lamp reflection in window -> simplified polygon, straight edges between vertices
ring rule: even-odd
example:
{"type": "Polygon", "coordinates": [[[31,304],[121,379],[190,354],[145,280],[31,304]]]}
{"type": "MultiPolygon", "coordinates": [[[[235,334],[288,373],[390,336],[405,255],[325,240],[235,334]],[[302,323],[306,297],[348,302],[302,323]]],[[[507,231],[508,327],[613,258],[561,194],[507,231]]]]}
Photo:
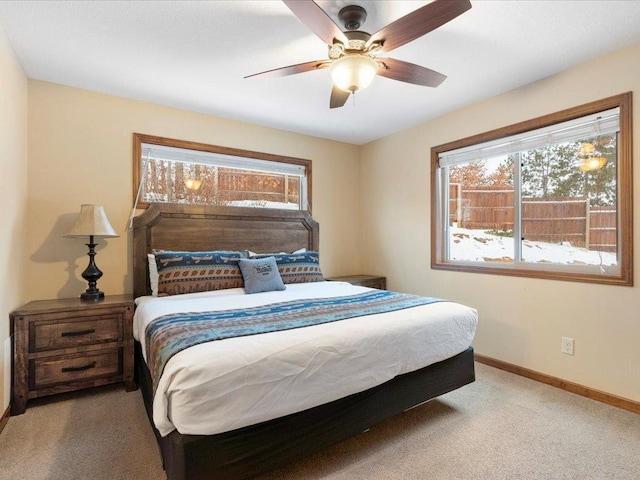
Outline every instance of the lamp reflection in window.
{"type": "Polygon", "coordinates": [[[600,169],[606,165],[607,160],[601,153],[596,150],[595,146],[591,143],[583,143],[579,149],[579,161],[577,164],[578,168],[584,172],[588,172],[600,169]]]}
{"type": "Polygon", "coordinates": [[[199,189],[200,188],[202,184],[202,180],[197,179],[193,178],[188,178],[184,180],[184,184],[187,189],[195,191],[199,189]]]}

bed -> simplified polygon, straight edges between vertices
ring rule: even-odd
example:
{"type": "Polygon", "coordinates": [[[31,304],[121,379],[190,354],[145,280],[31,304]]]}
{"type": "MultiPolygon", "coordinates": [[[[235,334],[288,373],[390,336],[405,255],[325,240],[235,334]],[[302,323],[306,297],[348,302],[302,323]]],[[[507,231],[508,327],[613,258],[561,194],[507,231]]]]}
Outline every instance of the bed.
{"type": "MultiPolygon", "coordinates": [[[[161,376],[147,366],[149,354],[143,334],[136,335],[136,372],[152,427],[157,439],[168,480],[247,479],[300,459],[369,428],[405,410],[474,381],[473,350],[470,345],[477,319],[473,309],[449,302],[430,302],[395,312],[379,313],[308,327],[209,342],[184,350],[167,362],[161,376]],[[409,332],[421,309],[428,309],[445,330],[435,333],[426,330],[422,337],[414,333],[414,347],[399,347],[394,333],[390,333],[388,315],[396,315],[409,332]],[[302,353],[324,368],[300,368],[292,357],[279,357],[308,344],[318,352],[302,353]],[[422,358],[406,357],[399,366],[386,359],[404,348],[422,358]],[[264,341],[277,354],[274,360],[256,353],[264,341]],[[361,339],[360,335],[373,335],[376,329],[385,332],[383,340],[361,339]],[[339,357],[354,344],[365,346],[346,359],[339,357]],[[329,381],[331,369],[350,379],[329,381]],[[242,356],[243,369],[230,364],[234,356],[242,356]],[[214,375],[208,363],[228,369],[214,375]],[[433,343],[436,353],[421,347],[421,343],[433,343]],[[285,384],[279,379],[270,379],[281,369],[285,384]],[[463,335],[447,344],[443,339],[455,337],[461,331],[463,335]],[[191,394],[184,394],[187,385],[194,385],[191,394]],[[256,364],[261,370],[257,373],[247,369],[256,364]],[[292,367],[303,374],[290,375],[292,367]],[[372,365],[369,371],[357,362],[372,365]],[[374,370],[375,361],[380,361],[380,368],[374,370]],[[321,381],[331,382],[322,388],[321,381]]],[[[316,301],[394,295],[338,282],[289,283],[284,291],[247,295],[239,288],[165,297],[152,297],[147,255],[154,250],[203,252],[214,251],[291,252],[302,249],[316,253],[319,249],[319,226],[306,211],[153,204],[133,221],[133,273],[137,328],[141,333],[153,316],[231,308],[270,308],[274,304],[316,301]]]]}

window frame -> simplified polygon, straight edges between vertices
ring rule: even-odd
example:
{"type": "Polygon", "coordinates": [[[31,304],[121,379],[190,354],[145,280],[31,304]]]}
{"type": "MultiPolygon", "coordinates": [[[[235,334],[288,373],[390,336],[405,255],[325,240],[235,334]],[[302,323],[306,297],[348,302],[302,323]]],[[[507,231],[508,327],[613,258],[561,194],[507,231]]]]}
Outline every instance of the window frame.
{"type": "MultiPolygon", "coordinates": [[[[306,210],[311,213],[312,209],[312,161],[310,160],[252,151],[228,147],[207,144],[191,141],[134,133],[133,136],[133,194],[134,204],[137,200],[137,208],[146,209],[150,204],[138,197],[140,182],[142,163],[142,144],[148,144],[192,150],[225,155],[299,165],[304,166],[306,175],[306,183],[305,187],[306,195],[306,210]]],[[[262,208],[260,207],[240,207],[230,206],[230,208],[262,208]]]]}
{"type": "Polygon", "coordinates": [[[628,286],[633,286],[633,205],[632,138],[633,134],[632,117],[632,92],[624,93],[479,134],[437,146],[431,148],[431,268],[435,270],[443,270],[582,282],[628,286]],[[614,108],[620,108],[620,133],[618,138],[617,185],[618,235],[618,258],[620,269],[618,274],[601,274],[582,271],[576,267],[574,271],[558,270],[559,265],[552,266],[536,264],[526,265],[488,265],[477,262],[455,261],[447,260],[446,253],[448,242],[444,237],[446,230],[442,213],[443,192],[439,189],[440,172],[439,157],[442,153],[512,136],[590,115],[614,108]]]}

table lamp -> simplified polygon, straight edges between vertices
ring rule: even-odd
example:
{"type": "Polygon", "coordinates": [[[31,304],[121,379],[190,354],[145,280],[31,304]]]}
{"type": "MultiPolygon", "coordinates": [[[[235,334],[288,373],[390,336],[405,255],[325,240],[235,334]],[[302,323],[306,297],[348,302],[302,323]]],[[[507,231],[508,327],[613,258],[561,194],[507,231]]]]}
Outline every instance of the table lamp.
{"type": "Polygon", "coordinates": [[[82,274],[82,276],[88,283],[88,289],[79,296],[83,300],[98,300],[104,298],[104,293],[97,288],[97,282],[104,273],[96,266],[94,258],[96,254],[95,249],[96,243],[94,243],[94,238],[102,238],[119,237],[116,233],[109,222],[102,206],[98,205],[83,204],[77,219],[71,230],[64,236],[67,238],[89,238],[89,243],[85,244],[89,247],[88,255],[90,259],[89,264],[82,274]]]}

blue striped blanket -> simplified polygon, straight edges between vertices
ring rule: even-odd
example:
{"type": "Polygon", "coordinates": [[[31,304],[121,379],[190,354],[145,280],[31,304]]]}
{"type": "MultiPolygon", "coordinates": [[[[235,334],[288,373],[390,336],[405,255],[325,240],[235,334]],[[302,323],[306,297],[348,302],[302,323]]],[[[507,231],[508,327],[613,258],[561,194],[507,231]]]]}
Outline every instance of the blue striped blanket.
{"type": "Polygon", "coordinates": [[[146,350],[148,362],[153,381],[154,393],[166,364],[173,355],[191,346],[211,341],[235,337],[259,334],[317,325],[355,317],[389,312],[437,302],[443,300],[382,290],[378,290],[350,296],[289,301],[250,308],[216,311],[168,314],[153,320],[146,328],[146,350]]]}

